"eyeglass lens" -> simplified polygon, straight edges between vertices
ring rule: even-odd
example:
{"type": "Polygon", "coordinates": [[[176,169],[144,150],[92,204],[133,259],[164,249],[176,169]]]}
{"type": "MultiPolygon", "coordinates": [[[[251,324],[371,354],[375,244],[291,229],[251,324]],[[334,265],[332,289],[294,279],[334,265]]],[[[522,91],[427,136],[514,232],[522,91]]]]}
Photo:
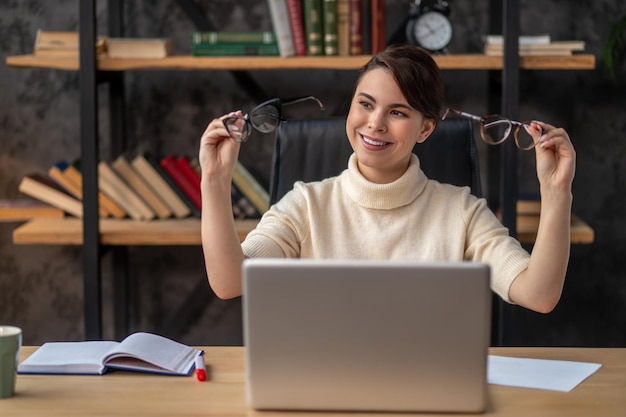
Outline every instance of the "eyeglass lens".
{"type": "Polygon", "coordinates": [[[277,106],[269,104],[264,106],[253,109],[249,116],[250,123],[259,131],[263,133],[268,133],[273,131],[277,128],[280,121],[280,114],[277,106]]]}
{"type": "Polygon", "coordinates": [[[246,141],[250,135],[251,131],[251,127],[247,120],[247,115],[246,117],[236,116],[228,117],[223,120],[224,125],[232,139],[236,142],[240,143],[246,141]]]}
{"type": "Polygon", "coordinates": [[[531,127],[531,122],[527,121],[523,122],[515,122],[498,115],[484,117],[481,124],[481,135],[484,141],[489,144],[496,145],[505,141],[509,136],[514,125],[516,126],[515,131],[515,140],[518,147],[522,150],[530,150],[535,146],[542,133],[540,129],[538,132],[535,128],[531,127]]]}

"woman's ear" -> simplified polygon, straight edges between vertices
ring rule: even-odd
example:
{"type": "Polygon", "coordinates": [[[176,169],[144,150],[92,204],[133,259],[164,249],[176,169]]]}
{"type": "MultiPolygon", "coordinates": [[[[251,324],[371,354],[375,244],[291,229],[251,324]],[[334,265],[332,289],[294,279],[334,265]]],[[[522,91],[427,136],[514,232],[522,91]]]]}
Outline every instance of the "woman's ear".
{"type": "Polygon", "coordinates": [[[417,139],[417,143],[423,143],[430,135],[434,130],[437,124],[435,120],[430,118],[425,118],[422,123],[421,129],[419,135],[417,139]]]}

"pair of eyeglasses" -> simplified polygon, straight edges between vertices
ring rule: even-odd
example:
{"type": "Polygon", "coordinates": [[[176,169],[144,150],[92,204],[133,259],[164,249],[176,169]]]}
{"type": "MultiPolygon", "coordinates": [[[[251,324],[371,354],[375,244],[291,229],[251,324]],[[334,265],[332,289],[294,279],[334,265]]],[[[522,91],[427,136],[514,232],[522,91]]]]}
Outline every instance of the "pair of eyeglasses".
{"type": "Polygon", "coordinates": [[[269,133],[274,131],[282,121],[287,121],[283,118],[282,111],[282,107],[310,100],[316,101],[322,111],[324,107],[320,100],[313,96],[306,96],[297,98],[283,100],[279,98],[272,99],[262,103],[257,106],[244,116],[234,116],[224,117],[223,122],[225,127],[230,136],[235,142],[242,143],[248,140],[252,132],[253,128],[262,133],[269,133]]]}
{"type": "Polygon", "coordinates": [[[443,121],[452,113],[458,116],[480,122],[480,131],[482,139],[485,143],[492,145],[496,145],[500,144],[506,140],[515,126],[514,136],[517,147],[522,150],[530,150],[535,147],[543,133],[543,129],[537,125],[531,127],[531,121],[520,122],[511,120],[501,115],[490,115],[482,117],[461,111],[448,108],[442,117],[443,121]]]}

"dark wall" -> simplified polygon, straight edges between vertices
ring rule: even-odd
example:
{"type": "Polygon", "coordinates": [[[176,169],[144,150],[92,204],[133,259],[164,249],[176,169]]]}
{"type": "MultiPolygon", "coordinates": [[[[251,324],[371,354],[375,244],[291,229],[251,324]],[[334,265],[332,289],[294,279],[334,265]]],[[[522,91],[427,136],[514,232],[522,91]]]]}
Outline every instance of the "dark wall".
{"type": "MultiPolygon", "coordinates": [[[[592,1],[520,1],[521,28],[524,33],[550,33],[555,40],[586,40],[586,52],[598,56],[596,69],[575,71],[521,71],[519,117],[541,119],[567,129],[577,150],[577,170],[574,186],[574,211],[595,229],[595,243],[588,245],[574,245],[562,301],[553,313],[543,316],[512,307],[510,323],[516,345],[626,346],[626,209],[625,139],[626,131],[626,72],[623,67],[619,84],[612,83],[599,55],[611,24],[626,13],[622,0],[592,1]]],[[[78,74],[72,71],[9,68],[0,65],[0,198],[18,198],[17,185],[24,174],[33,171],[44,172],[58,160],[79,157],[78,74]]],[[[239,301],[217,301],[202,282],[205,278],[200,247],[129,247],[131,274],[138,287],[133,297],[133,329],[161,332],[191,344],[220,344],[241,343],[239,301]],[[181,323],[172,320],[176,311],[189,306],[186,296],[193,291],[206,301],[181,323]]],[[[149,150],[158,154],[175,153],[196,154],[199,136],[212,118],[236,109],[249,109],[257,103],[229,71],[130,71],[125,73],[129,144],[132,150],[149,150]]],[[[52,340],[76,340],[83,339],[81,247],[12,245],[11,235],[16,223],[0,223],[0,322],[22,326],[26,345],[52,340]]],[[[0,58],[31,52],[36,29],[78,30],[78,0],[54,1],[0,1],[0,58]]],[[[353,85],[355,71],[251,71],[250,76],[261,88],[256,94],[268,98],[314,94],[328,107],[326,115],[345,114],[353,85]]],[[[128,1],[125,8],[126,36],[172,37],[176,53],[189,53],[188,35],[194,26],[173,1],[128,1]]],[[[268,10],[265,1],[199,1],[215,28],[223,30],[271,29],[268,10]]],[[[452,53],[478,53],[488,27],[489,1],[451,2],[455,37],[450,48],[452,53]]],[[[475,113],[487,112],[487,71],[453,71],[444,71],[447,104],[475,113]]],[[[264,181],[268,182],[272,136],[257,136],[244,145],[240,159],[264,181]]],[[[520,154],[519,192],[537,193],[533,153],[520,154]]],[[[111,276],[110,253],[103,257],[105,337],[112,337],[111,276]]],[[[101,156],[109,157],[108,97],[106,84],[99,87],[101,156]]],[[[391,29],[402,24],[404,1],[388,1],[391,29]]],[[[106,2],[98,2],[98,33],[106,34],[106,2]]],[[[292,116],[316,116],[315,111],[304,109],[292,116]]]]}

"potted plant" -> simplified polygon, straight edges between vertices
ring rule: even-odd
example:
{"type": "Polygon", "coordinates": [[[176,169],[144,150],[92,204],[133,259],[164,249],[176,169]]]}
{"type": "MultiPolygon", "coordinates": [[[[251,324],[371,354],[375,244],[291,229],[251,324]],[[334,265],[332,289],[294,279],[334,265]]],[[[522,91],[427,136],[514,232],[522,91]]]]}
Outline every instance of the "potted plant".
{"type": "Polygon", "coordinates": [[[617,83],[618,75],[618,66],[626,55],[625,51],[626,31],[626,15],[623,16],[614,24],[604,45],[603,52],[603,61],[609,72],[613,81],[617,83]]]}

